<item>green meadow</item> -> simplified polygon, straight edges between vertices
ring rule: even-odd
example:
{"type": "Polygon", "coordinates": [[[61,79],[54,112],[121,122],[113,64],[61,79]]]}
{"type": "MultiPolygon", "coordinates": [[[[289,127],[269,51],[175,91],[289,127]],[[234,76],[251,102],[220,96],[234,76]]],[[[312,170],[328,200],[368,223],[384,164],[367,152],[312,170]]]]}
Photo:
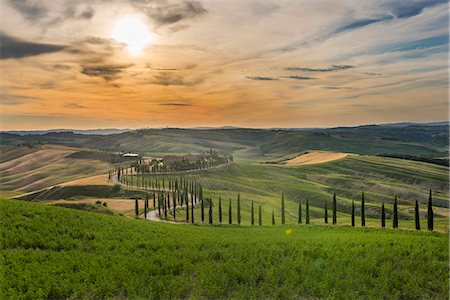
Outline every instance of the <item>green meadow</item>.
{"type": "Polygon", "coordinates": [[[396,230],[323,226],[265,226],[259,227],[227,225],[206,226],[167,224],[135,220],[123,217],[13,200],[1,200],[0,205],[0,221],[2,262],[1,266],[1,299],[116,298],[211,298],[215,299],[228,298],[254,299],[259,298],[349,298],[365,299],[396,298],[408,299],[443,298],[448,297],[448,262],[449,240],[447,234],[396,230]]]}

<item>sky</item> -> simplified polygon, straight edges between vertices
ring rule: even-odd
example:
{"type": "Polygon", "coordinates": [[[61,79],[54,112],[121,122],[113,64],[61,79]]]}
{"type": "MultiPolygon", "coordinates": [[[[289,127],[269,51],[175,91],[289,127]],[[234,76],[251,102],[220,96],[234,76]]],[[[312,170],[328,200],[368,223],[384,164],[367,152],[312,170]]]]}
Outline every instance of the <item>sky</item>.
{"type": "Polygon", "coordinates": [[[118,128],[221,126],[226,125],[248,127],[325,127],[410,121],[424,122],[449,120],[449,9],[447,1],[441,0],[272,0],[259,1],[223,0],[194,1],[146,0],[0,0],[0,130],[118,128]]]}

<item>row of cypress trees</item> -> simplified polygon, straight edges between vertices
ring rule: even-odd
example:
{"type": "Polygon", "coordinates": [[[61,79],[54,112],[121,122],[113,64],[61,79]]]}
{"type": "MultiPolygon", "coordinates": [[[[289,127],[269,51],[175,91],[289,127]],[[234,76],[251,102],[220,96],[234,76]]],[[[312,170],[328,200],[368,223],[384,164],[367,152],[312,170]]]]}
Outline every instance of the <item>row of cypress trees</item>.
{"type": "MultiPolygon", "coordinates": [[[[195,223],[194,214],[194,207],[199,201],[201,210],[201,222],[205,224],[205,202],[209,202],[209,211],[208,222],[212,220],[213,200],[203,198],[202,186],[194,181],[190,181],[185,178],[168,179],[167,184],[167,190],[164,179],[161,181],[148,179],[140,181],[144,189],[157,189],[157,192],[153,191],[153,207],[158,207],[158,211],[160,216],[164,215],[164,219],[167,219],[167,214],[171,207],[172,201],[173,214],[175,220],[176,218],[176,205],[186,206],[186,222],[195,223]]],[[[432,191],[430,190],[427,208],[427,220],[428,230],[433,230],[434,226],[432,202],[432,191]]],[[[396,196],[393,205],[392,223],[393,228],[398,228],[398,201],[396,196]]],[[[334,192],[332,200],[332,224],[337,224],[337,202],[336,195],[334,192]]],[[[364,191],[361,196],[361,225],[363,228],[366,224],[365,203],[364,191]]],[[[420,231],[420,218],[418,201],[416,199],[415,206],[415,228],[420,231]]],[[[286,219],[285,210],[285,196],[282,192],[281,199],[281,224],[285,224],[286,219]]],[[[237,199],[237,224],[241,225],[241,202],[240,195],[238,192],[237,199]]],[[[385,205],[383,201],[381,208],[381,227],[386,227],[386,218],[385,205]]],[[[230,198],[228,210],[228,223],[232,224],[233,220],[232,203],[230,198]]],[[[310,224],[309,200],[306,199],[306,207],[305,218],[306,224],[310,224]]],[[[355,204],[352,200],[351,215],[351,225],[355,227],[355,204]]],[[[251,224],[255,225],[255,211],[254,203],[252,200],[251,205],[251,224]]],[[[326,201],[324,207],[324,223],[328,225],[328,202],[326,201]]],[[[219,223],[223,223],[222,216],[222,200],[219,196],[219,223]]],[[[302,224],[302,205],[299,201],[298,212],[298,223],[302,224]]],[[[258,223],[262,226],[262,206],[258,207],[258,223]]],[[[148,211],[148,201],[149,197],[147,192],[144,203],[144,216],[148,211]]],[[[135,212],[137,218],[139,215],[139,208],[138,201],[136,198],[135,203],[135,212]]],[[[272,214],[272,225],[275,225],[275,213],[273,209],[272,214]]]]}
{"type": "MultiPolygon", "coordinates": [[[[434,218],[432,204],[432,190],[430,190],[427,206],[427,220],[428,230],[432,231],[434,228],[434,218]]],[[[393,228],[398,228],[398,222],[399,218],[398,211],[398,204],[397,197],[395,197],[393,207],[393,217],[392,215],[393,228]]],[[[334,192],[332,203],[332,225],[337,224],[337,204],[336,195],[334,192]]],[[[366,224],[365,207],[365,196],[363,191],[361,198],[361,225],[363,228],[366,224]]],[[[420,230],[420,218],[418,201],[416,199],[415,204],[415,226],[416,230],[420,230]]],[[[281,200],[281,223],[285,225],[285,200],[284,193],[282,193],[281,200]]],[[[385,205],[382,201],[381,212],[381,226],[382,228],[386,227],[386,220],[385,205]]],[[[354,201],[352,201],[351,214],[351,226],[355,228],[355,206],[354,201]]],[[[310,224],[309,201],[306,198],[306,224],[310,224]]],[[[325,200],[324,211],[324,223],[328,225],[328,204],[325,200]]],[[[298,224],[302,224],[302,205],[299,201],[298,212],[298,224]]],[[[274,212],[272,212],[272,224],[274,224],[274,212]]]]}

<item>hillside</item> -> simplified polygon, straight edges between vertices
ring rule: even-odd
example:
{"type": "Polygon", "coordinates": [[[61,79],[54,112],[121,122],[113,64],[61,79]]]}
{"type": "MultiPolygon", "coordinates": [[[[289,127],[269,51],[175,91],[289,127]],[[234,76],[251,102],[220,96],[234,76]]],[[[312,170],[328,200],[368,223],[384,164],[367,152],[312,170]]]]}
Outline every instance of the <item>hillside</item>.
{"type": "Polygon", "coordinates": [[[237,158],[255,160],[277,157],[297,153],[311,149],[364,154],[409,154],[419,156],[437,157],[446,156],[448,152],[448,125],[411,125],[399,127],[374,125],[356,127],[323,129],[285,130],[243,129],[238,128],[226,129],[147,129],[107,135],[87,135],[64,132],[22,136],[6,133],[1,133],[1,141],[4,146],[22,143],[46,143],[77,147],[84,147],[112,151],[131,151],[143,154],[180,153],[195,153],[207,151],[211,148],[226,152],[232,152],[237,158]]]}
{"type": "Polygon", "coordinates": [[[183,226],[140,221],[125,218],[19,201],[1,200],[0,205],[0,245],[3,257],[0,288],[2,298],[166,298],[321,298],[325,297],[342,298],[397,298],[444,298],[448,296],[448,235],[438,233],[311,226],[246,227],[224,226],[183,226]]]}

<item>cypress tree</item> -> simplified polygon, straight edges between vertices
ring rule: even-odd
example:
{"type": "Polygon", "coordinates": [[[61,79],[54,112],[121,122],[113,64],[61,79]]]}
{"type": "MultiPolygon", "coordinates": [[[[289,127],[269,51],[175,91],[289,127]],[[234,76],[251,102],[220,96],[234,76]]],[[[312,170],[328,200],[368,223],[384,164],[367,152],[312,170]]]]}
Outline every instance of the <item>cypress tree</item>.
{"type": "Polygon", "coordinates": [[[189,202],[187,198],[186,199],[187,195],[186,197],[187,194],[185,193],[183,197],[184,199],[184,201],[186,205],[186,223],[189,223],[189,202]]]}
{"type": "Polygon", "coordinates": [[[162,195],[162,199],[164,202],[164,212],[165,220],[167,220],[167,203],[166,198],[164,192],[162,195]]]}
{"type": "Polygon", "coordinates": [[[364,192],[362,192],[361,209],[361,226],[364,227],[365,225],[365,201],[364,192]]]}
{"type": "Polygon", "coordinates": [[[302,222],[302,210],[301,203],[299,200],[298,213],[298,224],[301,224],[302,222]]]}
{"type": "Polygon", "coordinates": [[[191,192],[191,222],[193,225],[195,221],[194,218],[194,198],[191,192]]]}
{"type": "Polygon", "coordinates": [[[420,224],[419,207],[418,200],[416,200],[415,203],[415,222],[416,230],[420,230],[420,224]]]}
{"type": "Polygon", "coordinates": [[[307,197],[306,202],[306,224],[310,224],[310,220],[309,209],[309,201],[307,197]]]}
{"type": "Polygon", "coordinates": [[[381,225],[383,229],[385,226],[385,206],[383,201],[382,203],[381,219],[381,225]]]}
{"type": "Polygon", "coordinates": [[[238,225],[240,225],[241,221],[240,205],[240,195],[238,192],[237,205],[237,217],[238,225]]]}
{"type": "Polygon", "coordinates": [[[284,192],[282,192],[281,203],[281,223],[284,224],[285,224],[285,205],[284,192]]]}
{"type": "Polygon", "coordinates": [[[173,199],[172,197],[173,203],[173,213],[174,221],[176,221],[176,198],[174,194],[175,193],[172,193],[173,199]]]}
{"type": "Polygon", "coordinates": [[[259,207],[259,214],[258,216],[259,226],[262,226],[262,208],[260,204],[259,207]]]}
{"type": "Polygon", "coordinates": [[[209,224],[212,224],[213,222],[213,214],[212,209],[213,203],[212,199],[208,199],[210,200],[209,211],[209,224]]]}
{"type": "Polygon", "coordinates": [[[433,213],[432,202],[432,191],[430,188],[428,204],[427,214],[428,220],[427,219],[428,230],[433,231],[434,227],[433,213]]]}
{"type": "Polygon", "coordinates": [[[219,223],[222,224],[222,205],[221,198],[219,195],[219,223]]]}
{"type": "Polygon", "coordinates": [[[155,204],[156,200],[155,197],[155,193],[153,190],[153,207],[157,206],[156,205],[156,202],[155,204]]]}
{"type": "Polygon", "coordinates": [[[231,203],[231,199],[230,197],[229,204],[229,210],[228,214],[229,216],[229,224],[232,224],[232,208],[231,203]]]}
{"type": "Polygon", "coordinates": [[[138,199],[136,196],[135,201],[135,217],[138,218],[139,216],[139,210],[138,199]]]}
{"type": "Polygon", "coordinates": [[[336,199],[336,195],[334,192],[333,197],[333,211],[332,220],[333,224],[336,224],[337,222],[337,206],[336,199]]]}
{"type": "Polygon", "coordinates": [[[161,205],[160,196],[158,193],[158,210],[159,216],[161,219],[161,205]]]}
{"type": "Polygon", "coordinates": [[[325,224],[328,224],[328,214],[327,205],[327,201],[325,201],[325,205],[324,210],[325,210],[324,215],[324,220],[325,224]]]}
{"type": "Polygon", "coordinates": [[[352,199],[352,203],[351,218],[351,226],[354,227],[355,227],[355,207],[354,202],[352,199]]]}
{"type": "Polygon", "coordinates": [[[254,225],[254,220],[255,222],[254,217],[254,203],[252,200],[251,205],[251,225],[254,225]]]}
{"type": "Polygon", "coordinates": [[[274,210],[272,210],[272,225],[275,225],[275,217],[274,210]]]}
{"type": "Polygon", "coordinates": [[[168,192],[167,195],[167,206],[170,211],[171,206],[170,208],[170,192],[168,192]]]}
{"type": "Polygon", "coordinates": [[[144,219],[146,219],[148,207],[148,199],[149,201],[148,197],[149,199],[148,193],[146,193],[144,205],[144,219]]]}
{"type": "Polygon", "coordinates": [[[398,228],[398,216],[397,199],[397,195],[394,200],[393,213],[393,228],[398,228]]]}
{"type": "Polygon", "coordinates": [[[203,199],[199,200],[201,201],[201,220],[203,224],[204,222],[204,201],[203,199]]]}

